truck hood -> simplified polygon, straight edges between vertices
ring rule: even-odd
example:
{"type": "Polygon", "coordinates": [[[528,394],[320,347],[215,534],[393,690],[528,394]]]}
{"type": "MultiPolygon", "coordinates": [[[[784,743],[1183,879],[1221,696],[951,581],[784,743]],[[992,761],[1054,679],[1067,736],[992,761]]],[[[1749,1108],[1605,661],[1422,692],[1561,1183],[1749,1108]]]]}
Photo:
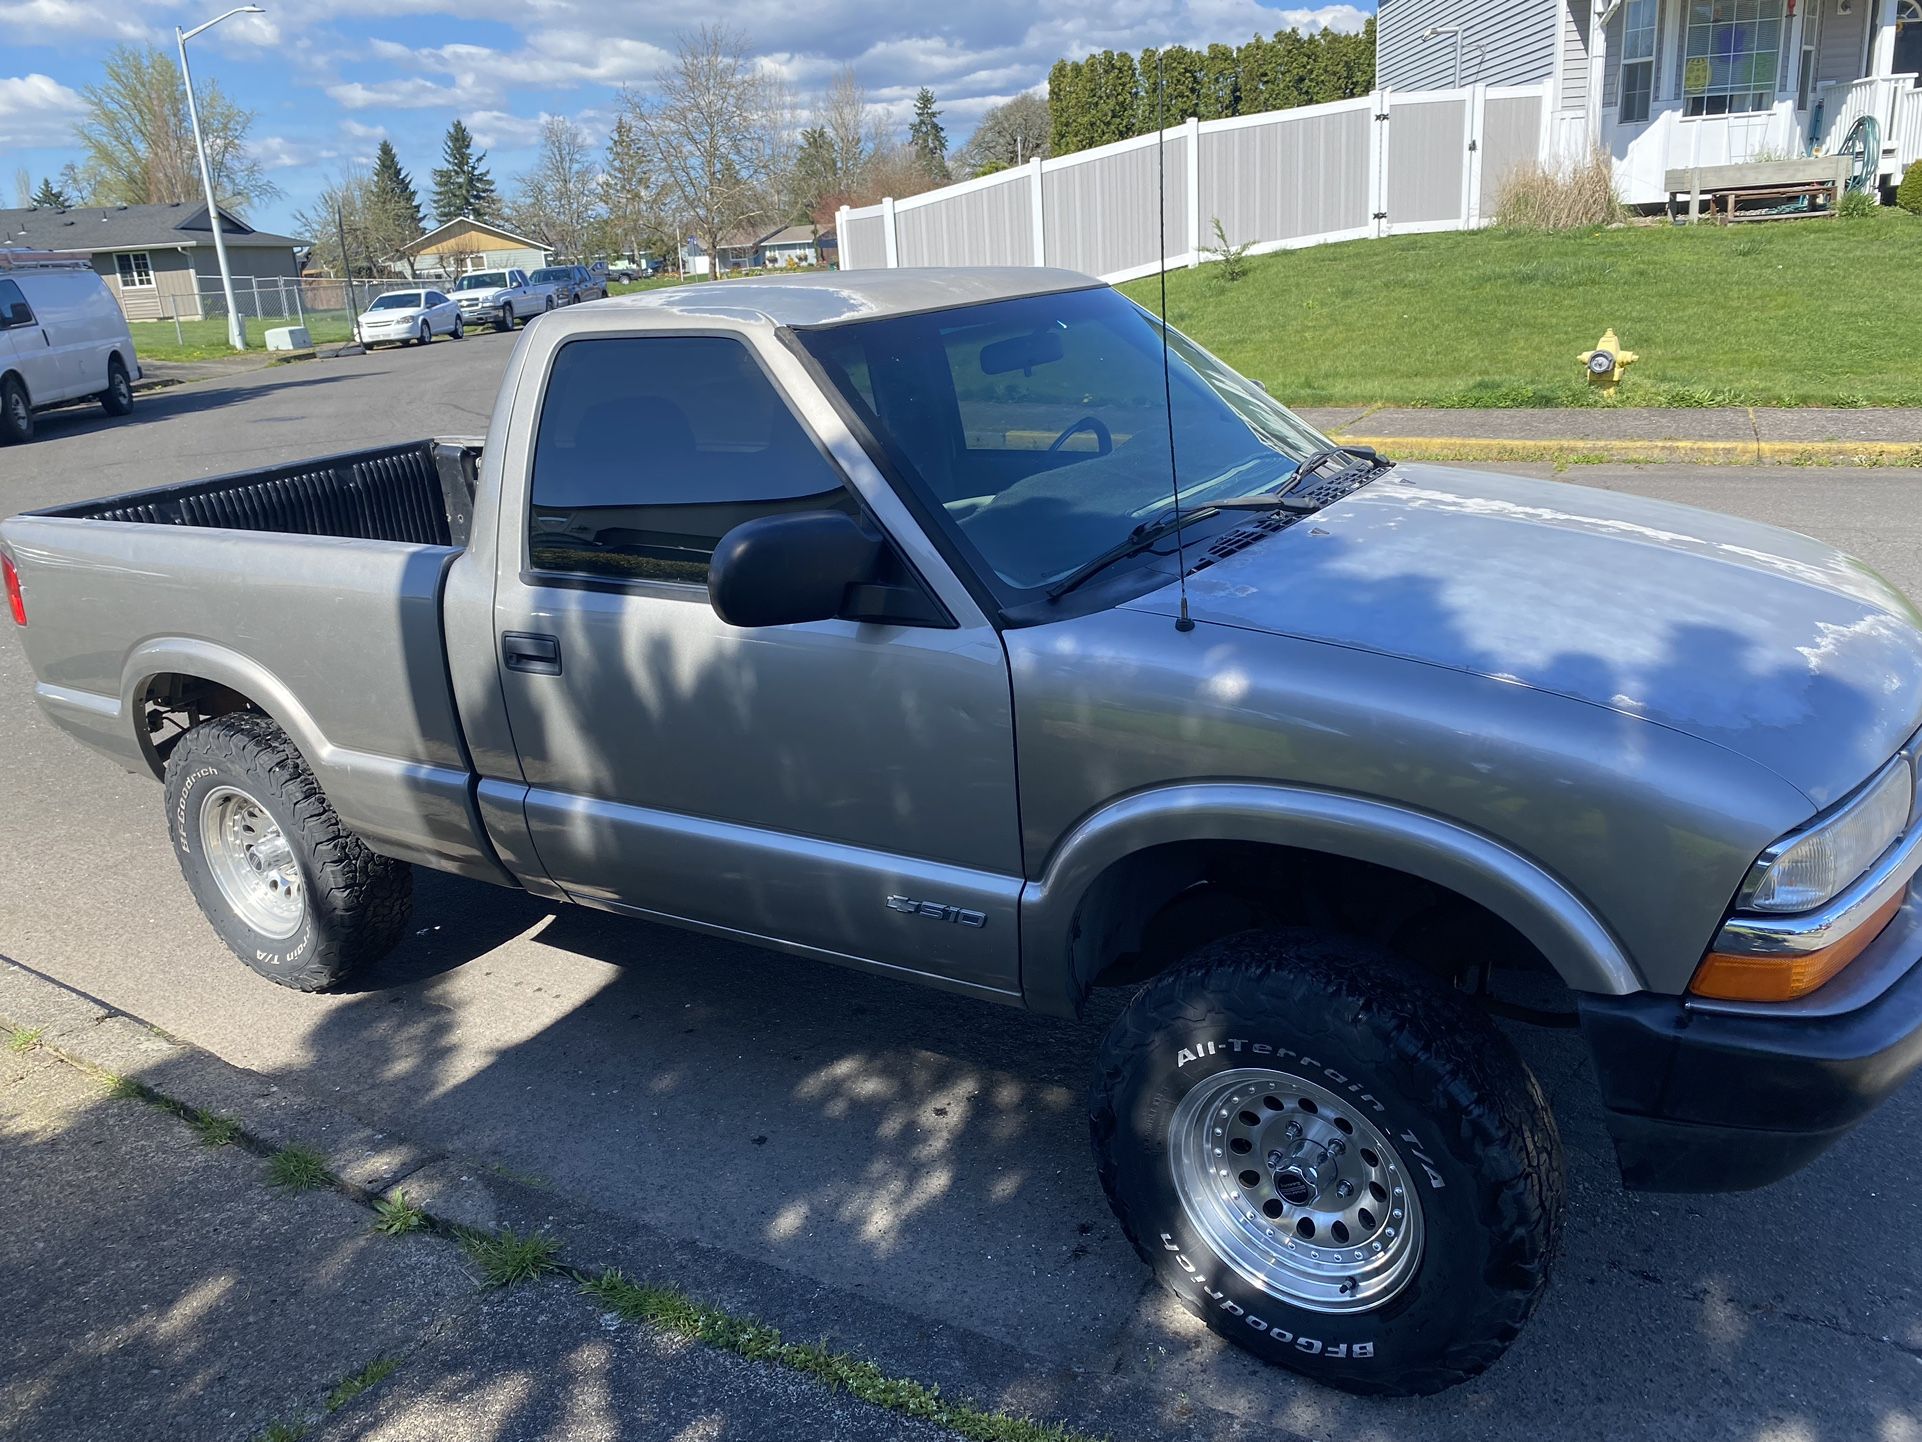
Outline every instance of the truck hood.
{"type": "MultiPolygon", "coordinates": [[[[1922,613],[1864,563],[1801,535],[1703,510],[1572,485],[1419,465],[1403,465],[1282,532],[1205,566],[1189,577],[1190,611],[1199,623],[1262,631],[1381,653],[1551,692],[1649,720],[1728,748],[1766,766],[1823,808],[1860,783],[1922,724],[1922,613]]],[[[1168,586],[1129,605],[1172,615],[1178,594],[1168,586]]]]}

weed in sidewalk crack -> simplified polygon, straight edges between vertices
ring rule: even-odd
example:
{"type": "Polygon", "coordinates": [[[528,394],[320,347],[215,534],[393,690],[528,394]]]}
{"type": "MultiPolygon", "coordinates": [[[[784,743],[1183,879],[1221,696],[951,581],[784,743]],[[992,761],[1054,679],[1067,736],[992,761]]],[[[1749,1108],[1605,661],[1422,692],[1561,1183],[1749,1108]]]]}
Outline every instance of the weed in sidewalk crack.
{"type": "Polygon", "coordinates": [[[397,1191],[390,1197],[376,1197],[372,1203],[377,1219],[373,1228],[377,1233],[388,1236],[399,1236],[425,1227],[428,1222],[426,1211],[408,1200],[404,1191],[397,1191]]]}
{"type": "Polygon", "coordinates": [[[296,1192],[324,1188],[334,1184],[334,1179],[328,1169],[325,1157],[316,1150],[295,1143],[282,1148],[269,1157],[267,1165],[267,1178],[272,1185],[296,1192]]]}
{"type": "Polygon", "coordinates": [[[133,1078],[118,1074],[103,1074],[102,1080],[109,1098],[115,1100],[133,1100],[146,1101],[151,1099],[150,1091],[146,1086],[133,1078]]]}
{"type": "Polygon", "coordinates": [[[460,1239],[469,1256],[480,1266],[487,1286],[502,1287],[536,1279],[558,1269],[559,1241],[545,1234],[521,1235],[506,1227],[496,1232],[463,1231],[460,1239]]]}
{"type": "Polygon", "coordinates": [[[22,1027],[12,1029],[7,1042],[9,1051],[18,1054],[24,1054],[32,1050],[39,1042],[45,1031],[45,1027],[27,1028],[22,1027]]]}
{"type": "Polygon", "coordinates": [[[217,1148],[231,1145],[240,1137],[241,1129],[238,1119],[203,1111],[196,1111],[188,1120],[206,1146],[217,1148]]]}
{"type": "Polygon", "coordinates": [[[969,1403],[945,1399],[936,1386],[888,1375],[874,1362],[830,1349],[826,1344],[785,1342],[777,1328],[698,1303],[672,1287],[636,1283],[614,1268],[578,1279],[581,1291],[623,1321],[644,1324],[752,1360],[781,1366],[874,1405],[940,1425],[973,1442],[1089,1442],[1087,1436],[1060,1426],[981,1409],[969,1403]]]}
{"type": "Polygon", "coordinates": [[[325,1405],[328,1412],[335,1412],[360,1395],[383,1381],[400,1367],[400,1359],[382,1356],[376,1358],[358,1371],[342,1379],[328,1394],[325,1405]]]}
{"type": "Polygon", "coordinates": [[[268,1424],[259,1435],[257,1442],[299,1442],[309,1434],[309,1425],[304,1421],[277,1420],[268,1424]]]}

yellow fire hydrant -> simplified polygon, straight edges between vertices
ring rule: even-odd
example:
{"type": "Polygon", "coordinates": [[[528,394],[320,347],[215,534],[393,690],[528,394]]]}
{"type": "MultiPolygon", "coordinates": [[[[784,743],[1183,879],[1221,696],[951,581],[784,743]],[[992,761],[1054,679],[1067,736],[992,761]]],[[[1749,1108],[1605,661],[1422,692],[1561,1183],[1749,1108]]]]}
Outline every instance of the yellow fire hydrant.
{"type": "Polygon", "coordinates": [[[1623,350],[1615,332],[1610,328],[1603,333],[1595,348],[1578,356],[1586,370],[1589,383],[1600,388],[1605,397],[1612,398],[1627,366],[1639,358],[1635,352],[1623,350]]]}

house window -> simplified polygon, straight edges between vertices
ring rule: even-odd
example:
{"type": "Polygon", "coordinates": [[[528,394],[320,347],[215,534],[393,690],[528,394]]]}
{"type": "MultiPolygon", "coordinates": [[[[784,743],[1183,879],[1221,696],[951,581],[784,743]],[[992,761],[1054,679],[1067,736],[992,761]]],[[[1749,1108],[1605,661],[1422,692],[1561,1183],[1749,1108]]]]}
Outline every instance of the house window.
{"type": "Polygon", "coordinates": [[[1621,123],[1643,123],[1649,119],[1656,46],[1657,20],[1657,0],[1628,0],[1625,5],[1621,75],[1621,95],[1618,117],[1621,123]]]}
{"type": "Polygon", "coordinates": [[[123,288],[147,289],[155,286],[149,253],[122,253],[115,256],[119,281],[123,288]]]}
{"type": "Polygon", "coordinates": [[[1690,0],[1686,24],[1683,88],[1687,116],[1710,116],[1768,110],[1774,101],[1783,30],[1783,0],[1690,0]]]}

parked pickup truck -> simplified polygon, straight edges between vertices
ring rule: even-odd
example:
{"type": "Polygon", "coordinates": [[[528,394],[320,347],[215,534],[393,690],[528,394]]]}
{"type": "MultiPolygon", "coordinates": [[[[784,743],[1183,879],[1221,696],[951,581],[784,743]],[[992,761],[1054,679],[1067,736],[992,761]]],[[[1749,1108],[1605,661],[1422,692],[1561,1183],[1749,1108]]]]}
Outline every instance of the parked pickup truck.
{"type": "Polygon", "coordinates": [[[1098,1175],[1146,1264],[1217,1332],[1265,1358],[1358,1392],[1432,1392],[1488,1367],[1534,1310],[1558,1247],[1564,1162],[1545,1096],[1494,1017],[1581,1027],[1630,1188],[1741,1189],[1784,1177],[1832,1144],[1922,1062],[1922,917],[1910,889],[1921,855],[1922,616],[1868,568],[1803,536],[1599,490],[1408,464],[1334,445],[1186,338],[1164,331],[1115,291],[1065,271],[903,269],[657,291],[559,313],[518,342],[485,443],[426,440],[16,516],[0,526],[9,600],[46,714],[81,741],[165,782],[166,818],[187,881],[215,930],[250,968],[293,988],[327,988],[402,941],[416,865],[1071,1017],[1107,987],[1130,995],[1098,1053],[1089,1109],[1098,1175]]]}
{"type": "Polygon", "coordinates": [[[453,286],[453,296],[459,308],[463,322],[474,325],[489,324],[499,331],[511,330],[517,321],[523,322],[565,303],[553,285],[533,282],[523,270],[511,269],[473,272],[462,276],[453,286]]]}

